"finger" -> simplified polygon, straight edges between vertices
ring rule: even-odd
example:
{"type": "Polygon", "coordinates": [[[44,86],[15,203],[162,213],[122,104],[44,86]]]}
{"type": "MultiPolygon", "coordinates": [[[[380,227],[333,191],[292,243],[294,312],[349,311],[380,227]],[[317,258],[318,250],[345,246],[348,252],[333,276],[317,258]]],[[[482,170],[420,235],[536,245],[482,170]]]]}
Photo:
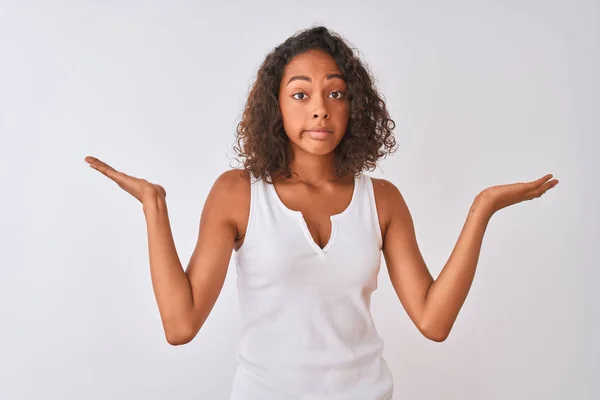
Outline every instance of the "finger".
{"type": "Polygon", "coordinates": [[[91,167],[97,170],[112,179],[114,179],[116,176],[118,172],[112,167],[106,163],[102,161],[97,159],[93,159],[90,163],[90,167],[91,167]]]}
{"type": "Polygon", "coordinates": [[[548,174],[534,181],[528,183],[529,188],[536,188],[540,187],[547,181],[553,177],[553,175],[552,174],[548,174]]]}
{"type": "Polygon", "coordinates": [[[534,195],[536,197],[540,197],[544,194],[549,190],[556,186],[558,184],[558,180],[554,179],[552,180],[547,182],[537,189],[535,190],[534,195]]]}
{"type": "Polygon", "coordinates": [[[548,182],[547,181],[548,186],[548,190],[553,188],[557,186],[559,182],[557,179],[554,179],[552,180],[548,182]]]}
{"type": "Polygon", "coordinates": [[[86,161],[90,162],[90,167],[91,167],[97,170],[120,185],[123,184],[124,179],[128,178],[129,176],[122,172],[116,170],[112,167],[106,163],[96,158],[92,157],[86,157],[86,161]]]}

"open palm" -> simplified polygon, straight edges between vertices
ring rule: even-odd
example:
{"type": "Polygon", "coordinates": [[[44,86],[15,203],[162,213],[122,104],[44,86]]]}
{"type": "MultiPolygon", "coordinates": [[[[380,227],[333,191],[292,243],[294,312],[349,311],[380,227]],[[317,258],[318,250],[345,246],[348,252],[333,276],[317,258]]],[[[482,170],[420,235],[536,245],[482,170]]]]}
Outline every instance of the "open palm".
{"type": "Polygon", "coordinates": [[[532,182],[522,182],[511,184],[493,186],[488,188],[481,192],[480,196],[489,202],[494,212],[518,203],[540,197],[550,189],[556,186],[560,182],[556,179],[548,180],[554,177],[552,174],[548,174],[532,182]]]}
{"type": "Polygon", "coordinates": [[[155,200],[157,195],[164,197],[166,197],[166,190],[160,185],[154,184],[144,179],[134,177],[116,170],[109,165],[94,157],[88,156],[84,159],[90,166],[103,174],[115,182],[117,185],[130,194],[143,204],[149,201],[155,200]]]}

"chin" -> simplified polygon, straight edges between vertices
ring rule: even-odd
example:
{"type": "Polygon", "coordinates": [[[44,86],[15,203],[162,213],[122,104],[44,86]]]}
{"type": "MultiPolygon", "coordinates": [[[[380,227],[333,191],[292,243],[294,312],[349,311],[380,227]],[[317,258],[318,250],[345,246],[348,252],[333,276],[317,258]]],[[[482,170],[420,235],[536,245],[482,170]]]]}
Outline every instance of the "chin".
{"type": "Polygon", "coordinates": [[[296,146],[300,150],[306,153],[317,155],[326,155],[334,151],[337,146],[333,141],[326,141],[310,140],[311,143],[304,142],[301,146],[296,146]]]}

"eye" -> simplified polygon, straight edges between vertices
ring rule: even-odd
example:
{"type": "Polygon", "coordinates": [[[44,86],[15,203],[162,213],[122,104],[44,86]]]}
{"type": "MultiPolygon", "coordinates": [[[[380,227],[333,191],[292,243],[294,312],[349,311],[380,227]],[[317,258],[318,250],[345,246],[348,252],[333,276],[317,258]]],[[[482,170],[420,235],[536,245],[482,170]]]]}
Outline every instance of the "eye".
{"type": "MultiPolygon", "coordinates": [[[[334,91],[329,94],[337,93],[337,96],[331,98],[337,99],[341,99],[344,97],[345,93],[341,91],[334,91]]],[[[306,96],[306,94],[302,92],[297,92],[292,95],[292,99],[293,98],[297,100],[303,100],[306,98],[301,98],[295,97],[299,95],[306,96]]]]}
{"type": "Polygon", "coordinates": [[[294,99],[299,100],[303,100],[301,97],[300,99],[298,98],[294,96],[301,95],[306,95],[305,93],[301,92],[296,92],[298,93],[294,93],[292,96],[294,99]]]}

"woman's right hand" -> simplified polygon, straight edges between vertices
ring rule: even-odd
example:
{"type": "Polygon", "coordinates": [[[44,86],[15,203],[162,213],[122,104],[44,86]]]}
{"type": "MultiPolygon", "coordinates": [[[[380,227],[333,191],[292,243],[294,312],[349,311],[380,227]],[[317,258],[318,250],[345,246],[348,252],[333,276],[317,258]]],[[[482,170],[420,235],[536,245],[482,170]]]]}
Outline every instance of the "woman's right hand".
{"type": "Polygon", "coordinates": [[[116,170],[107,164],[96,158],[88,155],[84,160],[92,167],[115,182],[120,187],[134,197],[144,205],[156,200],[157,196],[164,198],[166,197],[166,190],[160,185],[154,184],[144,179],[137,178],[116,170]]]}

